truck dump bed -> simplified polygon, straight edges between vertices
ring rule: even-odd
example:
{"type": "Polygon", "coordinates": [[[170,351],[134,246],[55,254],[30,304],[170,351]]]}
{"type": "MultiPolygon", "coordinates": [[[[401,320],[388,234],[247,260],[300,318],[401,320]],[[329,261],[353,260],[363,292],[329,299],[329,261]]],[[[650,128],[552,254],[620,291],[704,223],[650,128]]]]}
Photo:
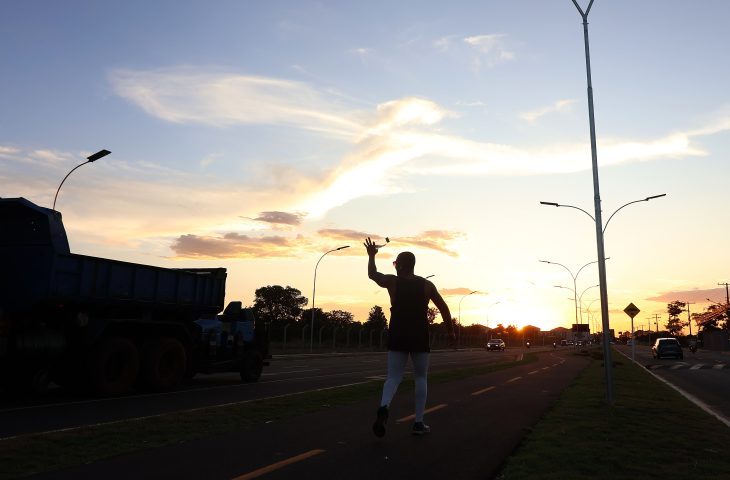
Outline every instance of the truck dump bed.
{"type": "Polygon", "coordinates": [[[34,204],[23,198],[0,199],[0,310],[6,314],[62,304],[68,307],[76,305],[91,309],[100,308],[133,311],[181,310],[189,314],[207,314],[220,312],[224,306],[226,268],[198,269],[171,269],[75,254],[70,253],[60,213],[34,204]]]}

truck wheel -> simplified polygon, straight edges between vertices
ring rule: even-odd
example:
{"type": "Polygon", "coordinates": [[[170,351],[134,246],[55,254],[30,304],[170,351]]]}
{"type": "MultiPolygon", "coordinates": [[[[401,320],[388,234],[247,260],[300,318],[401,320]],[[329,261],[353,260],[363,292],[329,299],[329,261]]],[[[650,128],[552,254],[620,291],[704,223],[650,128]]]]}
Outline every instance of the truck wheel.
{"type": "Polygon", "coordinates": [[[261,376],[263,365],[263,358],[260,352],[253,350],[244,351],[243,361],[240,373],[241,379],[246,382],[257,382],[261,376]]]}
{"type": "Polygon", "coordinates": [[[178,339],[171,337],[165,337],[150,345],[150,347],[145,349],[143,361],[143,379],[147,387],[157,391],[171,389],[180,384],[187,370],[187,356],[185,348],[178,339]]]}
{"type": "Polygon", "coordinates": [[[105,395],[120,395],[131,390],[139,372],[140,360],[138,350],[131,340],[121,337],[112,337],[101,340],[92,350],[90,358],[90,374],[93,387],[99,392],[105,395]]]}

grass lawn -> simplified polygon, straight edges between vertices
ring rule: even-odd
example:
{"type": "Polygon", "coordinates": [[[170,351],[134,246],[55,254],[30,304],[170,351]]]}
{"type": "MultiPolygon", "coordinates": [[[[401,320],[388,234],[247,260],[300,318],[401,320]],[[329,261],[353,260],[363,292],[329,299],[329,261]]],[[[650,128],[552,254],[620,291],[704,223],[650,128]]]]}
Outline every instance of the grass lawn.
{"type": "Polygon", "coordinates": [[[673,478],[730,479],[730,428],[697,407],[668,386],[656,379],[643,368],[618,355],[614,355],[617,364],[613,371],[615,405],[611,407],[606,403],[604,374],[601,358],[596,358],[569,389],[565,391],[556,405],[524,440],[516,452],[508,458],[498,478],[506,480],[529,479],[630,479],[673,478]]]}

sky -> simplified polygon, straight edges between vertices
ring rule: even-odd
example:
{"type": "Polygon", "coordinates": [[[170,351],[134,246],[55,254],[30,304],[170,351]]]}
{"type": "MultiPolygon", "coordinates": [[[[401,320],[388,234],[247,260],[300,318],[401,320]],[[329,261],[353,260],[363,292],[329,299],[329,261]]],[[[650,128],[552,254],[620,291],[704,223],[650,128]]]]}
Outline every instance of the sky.
{"type": "MultiPolygon", "coordinates": [[[[23,197],[50,208],[61,179],[90,154],[105,147],[113,154],[75,171],[64,184],[57,201],[74,253],[175,268],[225,267],[228,271],[226,299],[252,304],[256,288],[268,285],[293,286],[311,301],[316,267],[316,308],[348,310],[361,322],[374,304],[389,308],[387,293],[368,279],[364,237],[391,242],[376,256],[379,271],[394,273],[391,262],[400,250],[417,254],[416,274],[429,276],[463,324],[569,327],[576,320],[601,330],[595,222],[585,213],[595,214],[582,19],[571,0],[394,1],[207,1],[5,0],[0,17],[0,197],[23,197]],[[543,200],[586,210],[540,205],[543,200]],[[583,305],[576,313],[574,289],[583,305]]],[[[624,204],[662,193],[667,196],[621,208],[606,227],[605,244],[610,327],[617,332],[632,328],[624,309],[631,302],[642,310],[633,321],[637,329],[666,324],[666,303],[687,300],[693,313],[725,299],[729,271],[726,179],[730,178],[730,65],[727,61],[729,2],[722,0],[691,2],[676,0],[595,0],[588,16],[602,216],[605,221],[624,204]]]]}

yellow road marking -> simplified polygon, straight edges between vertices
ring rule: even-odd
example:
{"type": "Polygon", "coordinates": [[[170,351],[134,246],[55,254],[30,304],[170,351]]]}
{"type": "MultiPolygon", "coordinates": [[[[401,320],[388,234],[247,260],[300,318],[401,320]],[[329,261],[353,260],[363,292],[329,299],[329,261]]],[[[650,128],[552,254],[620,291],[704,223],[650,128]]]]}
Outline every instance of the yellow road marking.
{"type": "MultiPolygon", "coordinates": [[[[437,410],[447,407],[447,404],[441,404],[425,410],[424,413],[430,413],[437,410]]],[[[396,420],[396,423],[400,423],[408,421],[416,419],[415,418],[415,414],[414,414],[396,420]]]]}
{"type": "Polygon", "coordinates": [[[309,458],[327,452],[324,450],[320,449],[316,449],[281,461],[256,470],[237,477],[231,480],[247,480],[256,478],[294,463],[302,461],[309,458]]]}
{"type": "Polygon", "coordinates": [[[491,386],[486,388],[485,388],[472,393],[471,395],[476,396],[474,395],[479,395],[488,391],[495,389],[497,387],[491,386]]]}

